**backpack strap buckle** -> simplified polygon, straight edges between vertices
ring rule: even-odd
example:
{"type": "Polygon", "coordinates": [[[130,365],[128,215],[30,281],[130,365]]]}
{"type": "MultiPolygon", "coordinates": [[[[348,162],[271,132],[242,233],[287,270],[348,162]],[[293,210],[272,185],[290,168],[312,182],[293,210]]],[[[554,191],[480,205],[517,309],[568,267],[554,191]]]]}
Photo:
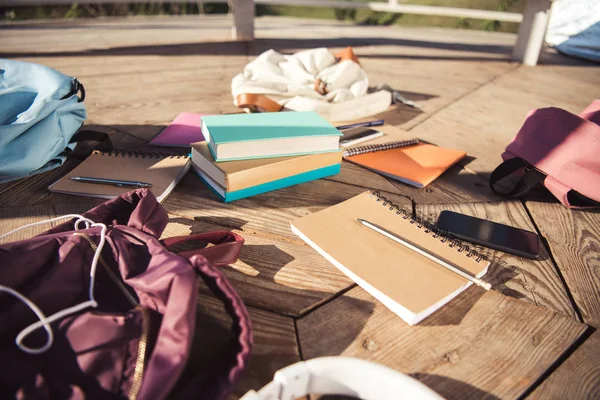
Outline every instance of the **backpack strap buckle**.
{"type": "Polygon", "coordinates": [[[85,90],[83,84],[75,77],[74,76],[71,82],[71,88],[69,92],[64,96],[60,99],[63,100],[68,99],[74,95],[78,95],[78,102],[83,102],[85,98],[85,90]],[[79,95],[77,94],[82,93],[79,95]]]}

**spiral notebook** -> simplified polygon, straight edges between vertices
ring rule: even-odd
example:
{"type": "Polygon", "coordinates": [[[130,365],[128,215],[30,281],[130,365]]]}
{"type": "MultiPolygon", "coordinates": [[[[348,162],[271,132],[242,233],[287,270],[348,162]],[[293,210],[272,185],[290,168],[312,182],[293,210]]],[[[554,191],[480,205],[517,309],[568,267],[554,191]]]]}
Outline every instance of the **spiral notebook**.
{"type": "Polygon", "coordinates": [[[156,197],[159,202],[163,201],[171,192],[189,169],[190,165],[188,155],[173,155],[164,153],[125,151],[105,152],[95,151],[74,169],[61,179],[49,186],[49,191],[58,193],[107,199],[114,198],[133,189],[116,187],[117,186],[77,182],[69,178],[78,176],[146,182],[152,184],[150,190],[156,197]]]}
{"type": "Polygon", "coordinates": [[[389,126],[381,127],[385,135],[366,144],[352,147],[343,152],[344,159],[392,179],[421,188],[426,186],[467,155],[465,151],[445,148],[426,143],[422,143],[418,139],[405,137],[410,133],[389,126]]]}
{"type": "Polygon", "coordinates": [[[454,240],[448,241],[446,237],[433,232],[421,220],[413,218],[410,212],[393,204],[378,192],[374,191],[361,194],[344,202],[292,222],[292,231],[354,281],[410,325],[414,325],[433,313],[471,285],[470,281],[412,250],[385,237],[361,225],[356,219],[364,219],[402,236],[426,249],[430,252],[452,262],[473,275],[481,277],[488,271],[489,263],[481,254],[454,240]]]}

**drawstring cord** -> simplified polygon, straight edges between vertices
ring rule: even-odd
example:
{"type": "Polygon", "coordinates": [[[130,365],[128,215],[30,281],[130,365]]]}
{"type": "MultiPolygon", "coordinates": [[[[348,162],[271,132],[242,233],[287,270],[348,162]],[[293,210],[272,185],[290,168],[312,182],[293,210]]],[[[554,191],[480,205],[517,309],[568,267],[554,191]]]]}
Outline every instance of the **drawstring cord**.
{"type": "Polygon", "coordinates": [[[43,312],[39,307],[25,296],[13,289],[0,284],[0,292],[5,292],[12,295],[24,303],[35,313],[39,320],[22,330],[16,337],[15,342],[18,348],[23,351],[30,354],[40,354],[46,351],[52,346],[53,340],[53,334],[50,324],[66,316],[76,313],[89,307],[96,308],[98,305],[94,297],[94,290],[96,269],[101,252],[105,243],[107,226],[104,224],[95,222],[78,214],[71,214],[46,220],[26,225],[18,228],[0,236],[1,239],[27,228],[64,219],[78,218],[74,223],[75,230],[80,230],[80,224],[85,224],[85,229],[92,227],[101,227],[100,237],[100,241],[94,254],[90,271],[89,300],[62,310],[48,317],[47,318],[43,312]],[[42,327],[47,333],[47,341],[43,346],[36,348],[29,347],[23,344],[23,341],[30,333],[42,327]]]}

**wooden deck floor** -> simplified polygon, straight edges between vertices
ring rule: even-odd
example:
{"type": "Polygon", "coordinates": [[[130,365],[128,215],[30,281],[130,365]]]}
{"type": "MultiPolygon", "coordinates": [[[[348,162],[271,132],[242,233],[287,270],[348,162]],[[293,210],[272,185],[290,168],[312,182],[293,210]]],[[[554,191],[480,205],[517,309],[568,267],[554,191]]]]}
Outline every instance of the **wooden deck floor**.
{"type": "MultiPolygon", "coordinates": [[[[487,188],[487,176],[501,162],[500,154],[521,125],[529,109],[554,105],[576,113],[600,95],[600,69],[598,65],[571,59],[547,50],[534,69],[510,62],[509,58],[516,36],[509,34],[415,28],[361,27],[336,22],[269,17],[256,19],[258,40],[251,43],[229,41],[231,22],[228,17],[158,17],[0,24],[0,57],[43,63],[82,80],[87,92],[88,127],[109,133],[114,143],[123,149],[143,146],[180,112],[235,113],[229,82],[254,57],[270,47],[286,53],[317,47],[341,48],[353,45],[373,85],[386,82],[423,106],[420,110],[398,105],[378,117],[416,136],[439,145],[464,149],[469,157],[424,190],[405,186],[344,162],[340,175],[238,201],[228,206],[220,202],[190,173],[163,204],[172,217],[164,235],[169,236],[221,229],[235,230],[247,240],[239,261],[224,271],[249,307],[255,332],[254,356],[233,398],[268,382],[276,370],[295,361],[326,355],[349,355],[377,361],[414,376],[448,399],[477,398],[600,398],[600,334],[595,331],[600,325],[600,217],[596,212],[568,211],[552,200],[500,201],[487,188]],[[533,261],[497,253],[490,278],[496,290],[485,293],[472,287],[443,310],[414,327],[409,327],[290,232],[289,220],[323,209],[369,189],[378,189],[406,206],[433,217],[445,208],[537,231],[545,240],[542,260],[533,261]]],[[[52,172],[0,186],[0,233],[34,220],[86,210],[98,201],[52,194],[46,188],[77,163],[69,160],[65,166],[52,172]]],[[[202,312],[227,327],[215,302],[204,291],[199,295],[202,312]]]]}

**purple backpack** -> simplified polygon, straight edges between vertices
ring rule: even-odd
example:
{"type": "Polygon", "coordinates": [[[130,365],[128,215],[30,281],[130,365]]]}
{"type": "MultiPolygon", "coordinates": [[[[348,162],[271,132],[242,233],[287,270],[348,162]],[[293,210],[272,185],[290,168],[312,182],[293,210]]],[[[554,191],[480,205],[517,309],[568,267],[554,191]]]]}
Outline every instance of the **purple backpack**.
{"type": "Polygon", "coordinates": [[[600,100],[594,100],[581,114],[576,115],[562,109],[552,107],[534,110],[529,113],[522,127],[515,137],[508,145],[502,155],[504,162],[493,171],[490,177],[490,187],[495,193],[509,197],[519,197],[527,193],[540,184],[544,186],[566,207],[575,208],[600,207],[600,100]],[[500,190],[497,183],[508,177],[520,178],[515,183],[511,181],[510,190],[500,190]]]}
{"type": "Polygon", "coordinates": [[[167,213],[146,188],[124,194],[42,234],[26,240],[0,245],[0,352],[2,360],[0,379],[0,398],[104,398],[162,399],[169,396],[185,369],[186,382],[193,386],[182,391],[199,399],[219,399],[227,396],[248,362],[252,340],[250,321],[242,301],[216,266],[225,265],[235,262],[244,240],[232,232],[214,232],[158,241],[168,221],[167,213]],[[231,358],[214,361],[210,367],[191,371],[198,363],[186,368],[194,336],[198,275],[223,303],[233,321],[232,328],[235,340],[231,347],[231,358]],[[201,240],[209,244],[204,248],[177,254],[169,250],[171,246],[193,240],[201,240]],[[82,306],[78,312],[55,315],[78,305],[82,306]]]}

